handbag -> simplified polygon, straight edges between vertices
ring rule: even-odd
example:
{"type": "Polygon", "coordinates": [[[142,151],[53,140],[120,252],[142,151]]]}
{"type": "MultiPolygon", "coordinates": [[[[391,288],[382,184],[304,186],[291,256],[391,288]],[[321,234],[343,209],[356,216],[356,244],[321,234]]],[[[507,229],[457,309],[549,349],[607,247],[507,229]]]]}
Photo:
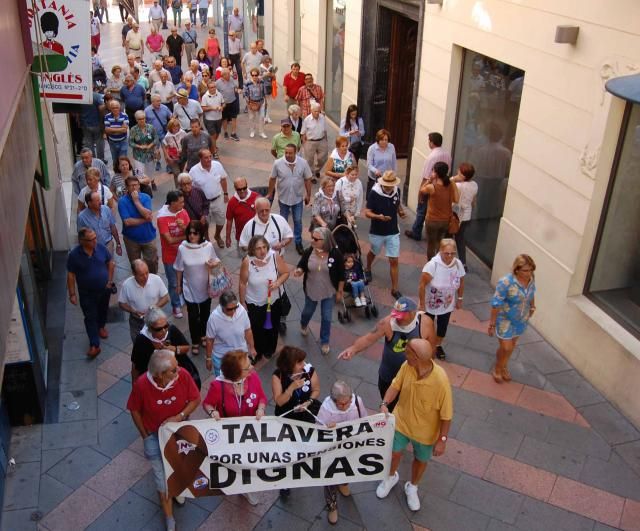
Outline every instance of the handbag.
{"type": "Polygon", "coordinates": [[[178,365],[186,370],[190,375],[194,381],[199,391],[201,388],[201,380],[198,369],[193,362],[188,356],[189,355],[183,354],[185,355],[177,355],[176,358],[178,365]]]}
{"type": "Polygon", "coordinates": [[[262,101],[257,101],[249,100],[248,102],[248,106],[250,110],[255,112],[260,110],[260,109],[262,105],[262,101]]]}
{"type": "MultiPolygon", "coordinates": [[[[291,310],[292,306],[284,285],[279,288],[279,295],[280,313],[282,317],[287,317],[291,310]]],[[[279,276],[279,272],[277,267],[276,258],[274,254],[274,264],[276,271],[276,275],[279,276]]]]}
{"type": "Polygon", "coordinates": [[[455,212],[452,212],[450,218],[449,217],[448,232],[449,234],[454,235],[458,233],[460,228],[460,220],[458,216],[455,212]]]}
{"type": "Polygon", "coordinates": [[[232,288],[232,280],[225,267],[221,264],[219,264],[210,271],[209,276],[208,290],[210,298],[217,298],[226,290],[232,288]]]}

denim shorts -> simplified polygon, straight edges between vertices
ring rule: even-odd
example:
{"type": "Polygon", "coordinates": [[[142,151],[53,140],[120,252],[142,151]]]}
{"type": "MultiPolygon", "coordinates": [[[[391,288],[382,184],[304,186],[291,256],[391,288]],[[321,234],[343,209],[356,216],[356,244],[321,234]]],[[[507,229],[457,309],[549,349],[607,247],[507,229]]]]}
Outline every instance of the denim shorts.
{"type": "Polygon", "coordinates": [[[162,454],[159,443],[158,435],[154,433],[149,435],[143,440],[144,448],[144,454],[146,458],[150,463],[152,468],[155,484],[158,491],[166,494],[167,490],[166,481],[162,458],[162,454]]]}
{"type": "Polygon", "coordinates": [[[400,243],[400,238],[399,234],[387,235],[388,236],[369,234],[369,239],[371,246],[371,251],[376,255],[380,255],[383,245],[385,248],[385,253],[388,258],[395,258],[399,257],[400,243]]]}
{"type": "Polygon", "coordinates": [[[393,446],[393,452],[400,452],[404,450],[410,442],[412,446],[415,459],[421,462],[427,462],[431,459],[433,450],[433,445],[427,445],[411,439],[402,433],[396,430],[394,435],[393,446]]]}

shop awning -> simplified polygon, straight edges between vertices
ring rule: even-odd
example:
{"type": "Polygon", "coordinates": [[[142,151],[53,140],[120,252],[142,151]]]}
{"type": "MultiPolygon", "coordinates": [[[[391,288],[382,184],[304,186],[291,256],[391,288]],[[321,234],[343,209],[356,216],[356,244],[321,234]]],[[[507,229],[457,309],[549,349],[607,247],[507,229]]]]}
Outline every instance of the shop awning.
{"type": "Polygon", "coordinates": [[[640,74],[635,74],[631,75],[623,76],[611,79],[605,83],[605,87],[608,92],[620,98],[637,104],[640,103],[640,74]]]}

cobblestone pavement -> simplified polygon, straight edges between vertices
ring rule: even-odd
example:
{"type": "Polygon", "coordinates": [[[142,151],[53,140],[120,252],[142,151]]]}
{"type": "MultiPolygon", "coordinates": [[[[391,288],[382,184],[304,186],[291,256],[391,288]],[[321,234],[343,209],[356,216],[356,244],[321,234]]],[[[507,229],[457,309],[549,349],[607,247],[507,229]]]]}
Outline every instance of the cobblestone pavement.
{"type": "MultiPolygon", "coordinates": [[[[400,486],[385,500],[376,499],[374,483],[353,484],[351,497],[339,499],[339,529],[465,531],[476,530],[640,530],[640,433],[551,346],[532,328],[524,335],[511,363],[513,382],[496,386],[489,373],[497,342],[485,334],[492,292],[487,269],[472,259],[465,285],[465,309],[454,313],[446,342],[447,362],[438,362],[446,369],[454,389],[454,418],[445,455],[432,460],[420,486],[421,511],[410,513],[400,486]]],[[[114,300],[109,335],[97,360],[86,359],[87,342],[79,309],[67,303],[57,422],[14,429],[10,454],[18,464],[7,478],[2,518],[2,530],[157,530],[165,528],[150,470],[143,456],[142,443],[125,407],[131,385],[129,373],[131,344],[127,325],[114,300]],[[75,411],[67,407],[73,400],[81,406],[75,411]]],[[[194,500],[174,510],[179,529],[328,529],[321,487],[294,490],[287,500],[279,499],[277,491],[260,493],[258,506],[250,506],[242,496],[213,497],[194,500]]],[[[383,344],[379,344],[351,362],[338,361],[336,354],[373,325],[355,309],[352,323],[344,327],[334,318],[329,356],[321,356],[318,341],[319,323],[313,320],[309,337],[300,336],[298,323],[303,301],[301,281],[292,278],[287,284],[293,304],[285,342],[304,348],[320,377],[324,396],[336,377],[349,381],[371,411],[378,406],[377,369],[383,344]]],[[[231,176],[247,175],[250,185],[264,185],[272,164],[268,141],[248,138],[247,116],[240,114],[240,143],[221,140],[221,161],[231,176]]],[[[419,273],[426,260],[426,244],[402,239],[400,261],[402,293],[416,297],[419,273]]],[[[387,315],[392,299],[388,290],[388,266],[382,259],[374,265],[372,291],[381,315],[387,315]]],[[[119,45],[120,24],[103,25],[103,59],[108,68],[125,55],[119,45]]],[[[153,206],[157,209],[172,184],[168,174],[160,174],[153,206]]],[[[236,274],[239,262],[235,249],[219,252],[228,268],[236,274]]],[[[265,127],[269,135],[274,134],[285,107],[278,101],[271,112],[274,124],[265,127]]],[[[118,259],[117,278],[119,283],[130,274],[126,259],[118,259]]],[[[268,383],[274,360],[257,365],[263,381],[268,383]]],[[[357,228],[364,252],[368,249],[366,221],[357,228]]],[[[286,255],[289,265],[298,262],[294,249],[286,255]]],[[[203,355],[193,359],[205,376],[203,355]]],[[[402,478],[408,477],[408,458],[400,469],[402,478]]],[[[174,321],[182,330],[186,329],[186,319],[174,321]]],[[[208,390],[209,377],[203,384],[203,394],[208,390]]],[[[401,231],[410,226],[409,220],[402,222],[401,231]]]]}

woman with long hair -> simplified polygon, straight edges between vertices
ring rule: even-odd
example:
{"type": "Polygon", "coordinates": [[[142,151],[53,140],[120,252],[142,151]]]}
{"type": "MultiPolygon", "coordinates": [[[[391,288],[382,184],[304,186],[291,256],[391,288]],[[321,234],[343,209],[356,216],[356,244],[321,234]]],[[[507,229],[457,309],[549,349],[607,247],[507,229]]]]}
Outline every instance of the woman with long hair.
{"type": "Polygon", "coordinates": [[[427,256],[429,260],[435,256],[441,241],[448,233],[450,220],[453,212],[452,207],[459,202],[459,194],[457,186],[450,181],[448,164],[438,161],[434,166],[430,178],[426,179],[420,189],[420,194],[429,196],[426,218],[427,250],[427,256]]]}
{"type": "Polygon", "coordinates": [[[353,154],[356,164],[358,163],[362,147],[362,143],[365,132],[363,119],[359,115],[357,105],[353,104],[348,106],[345,117],[341,122],[339,134],[347,138],[348,140],[348,149],[353,154]]]}

